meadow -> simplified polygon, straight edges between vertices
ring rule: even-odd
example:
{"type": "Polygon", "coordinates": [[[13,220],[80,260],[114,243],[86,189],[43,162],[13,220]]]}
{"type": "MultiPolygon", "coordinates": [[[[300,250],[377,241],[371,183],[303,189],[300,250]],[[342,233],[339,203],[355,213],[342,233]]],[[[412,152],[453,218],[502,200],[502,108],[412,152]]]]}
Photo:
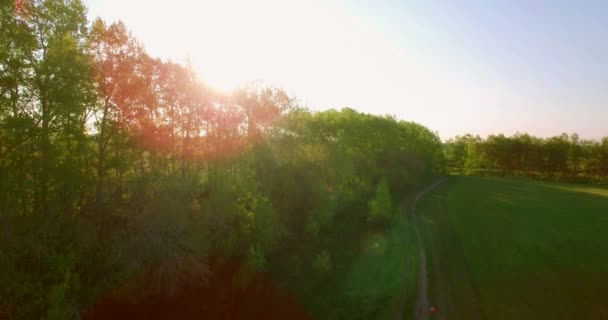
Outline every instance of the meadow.
{"type": "Polygon", "coordinates": [[[421,200],[417,210],[419,225],[428,259],[430,304],[439,306],[439,311],[429,317],[433,319],[602,319],[608,316],[608,254],[606,250],[608,246],[608,189],[590,186],[492,178],[453,176],[435,192],[421,200]]]}

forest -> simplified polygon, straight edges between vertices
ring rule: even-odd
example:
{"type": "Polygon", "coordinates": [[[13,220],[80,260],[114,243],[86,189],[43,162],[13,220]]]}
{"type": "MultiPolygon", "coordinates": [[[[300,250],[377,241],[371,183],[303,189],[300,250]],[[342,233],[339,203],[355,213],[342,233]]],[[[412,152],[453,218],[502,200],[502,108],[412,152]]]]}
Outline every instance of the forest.
{"type": "MultiPolygon", "coordinates": [[[[273,274],[278,287],[301,294],[304,284],[327,281],[350,266],[360,245],[343,234],[360,235],[370,229],[389,230],[400,213],[401,195],[412,191],[444,171],[445,163],[441,142],[437,134],[420,125],[386,116],[368,115],[349,109],[310,112],[281,90],[254,83],[228,94],[208,88],[191,67],[150,57],[122,22],[87,21],[85,6],[78,0],[1,1],[0,29],[0,319],[79,319],[106,297],[128,296],[130,301],[156,295],[178,295],[184,284],[210,286],[227,268],[236,270],[220,286],[231,297],[253,285],[258,275],[273,274]]],[[[365,319],[372,310],[352,310],[365,319]]],[[[305,305],[305,312],[315,315],[315,306],[305,305]]],[[[217,311],[219,315],[233,307],[229,304],[217,311]]],[[[361,301],[350,300],[349,305],[363,305],[361,301]]]]}
{"type": "Polygon", "coordinates": [[[455,172],[487,175],[512,176],[518,176],[544,180],[551,180],[601,184],[605,184],[608,173],[608,136],[600,140],[592,140],[582,139],[576,134],[563,134],[559,136],[544,138],[540,138],[525,134],[518,133],[509,137],[502,134],[488,136],[486,139],[469,134],[448,140],[444,145],[448,168],[455,172]]]}

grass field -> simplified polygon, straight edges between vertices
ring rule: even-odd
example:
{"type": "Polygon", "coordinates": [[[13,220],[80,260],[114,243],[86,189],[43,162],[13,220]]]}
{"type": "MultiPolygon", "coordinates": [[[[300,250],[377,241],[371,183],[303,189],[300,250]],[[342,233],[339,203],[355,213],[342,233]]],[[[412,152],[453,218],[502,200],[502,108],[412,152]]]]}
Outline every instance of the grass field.
{"type": "Polygon", "coordinates": [[[427,253],[430,302],[439,306],[439,312],[430,317],[438,319],[608,319],[608,189],[586,186],[488,178],[464,177],[452,177],[443,186],[423,199],[418,205],[419,226],[427,253]]]}

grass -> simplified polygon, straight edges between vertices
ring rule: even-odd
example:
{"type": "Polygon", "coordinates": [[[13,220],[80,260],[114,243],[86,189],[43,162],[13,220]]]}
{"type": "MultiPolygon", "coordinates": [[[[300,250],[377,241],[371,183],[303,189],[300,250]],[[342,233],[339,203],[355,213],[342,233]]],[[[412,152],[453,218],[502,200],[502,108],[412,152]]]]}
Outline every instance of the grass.
{"type": "MultiPolygon", "coordinates": [[[[315,319],[393,319],[399,308],[403,307],[404,296],[403,287],[408,287],[407,295],[415,295],[415,271],[417,255],[415,244],[406,237],[408,222],[401,217],[389,229],[371,230],[356,239],[356,254],[342,255],[339,250],[334,250],[334,263],[336,268],[331,275],[321,279],[309,278],[310,285],[301,292],[301,298],[315,319]]],[[[348,251],[353,251],[353,246],[349,246],[348,251]]]]}
{"type": "Polygon", "coordinates": [[[449,319],[608,319],[608,189],[575,185],[491,178],[467,177],[452,177],[444,186],[422,200],[418,207],[419,222],[429,262],[429,286],[437,288],[430,293],[431,303],[436,303],[449,319]]]}

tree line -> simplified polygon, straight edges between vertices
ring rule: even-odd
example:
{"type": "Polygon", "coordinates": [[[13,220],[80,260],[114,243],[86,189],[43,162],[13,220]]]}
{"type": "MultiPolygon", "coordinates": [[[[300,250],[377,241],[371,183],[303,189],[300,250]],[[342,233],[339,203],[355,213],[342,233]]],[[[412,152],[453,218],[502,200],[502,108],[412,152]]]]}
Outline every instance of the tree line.
{"type": "Polygon", "coordinates": [[[520,175],[542,179],[566,180],[584,182],[605,183],[608,175],[608,136],[598,140],[590,140],[582,139],[576,134],[569,135],[565,133],[559,136],[544,138],[535,137],[528,134],[516,134],[509,137],[502,134],[489,136],[485,139],[468,134],[448,140],[444,145],[448,166],[453,169],[479,173],[520,175]]]}
{"type": "Polygon", "coordinates": [[[357,251],[357,242],[332,245],[346,229],[358,235],[371,227],[382,229],[390,225],[397,215],[400,197],[445,171],[444,151],[437,135],[421,125],[389,117],[364,114],[349,109],[312,112],[279,89],[253,84],[226,94],[209,89],[190,66],[152,58],[121,22],[87,21],[85,6],[78,0],[2,0],[0,10],[0,292],[0,319],[78,319],[102,297],[126,282],[136,284],[132,294],[150,292],[172,293],[183,282],[207,282],[223,262],[238,261],[244,275],[279,269],[296,280],[283,280],[283,285],[296,287],[292,282],[320,281],[337,270],[344,270],[354,258],[335,260],[336,250],[357,251]]]}

